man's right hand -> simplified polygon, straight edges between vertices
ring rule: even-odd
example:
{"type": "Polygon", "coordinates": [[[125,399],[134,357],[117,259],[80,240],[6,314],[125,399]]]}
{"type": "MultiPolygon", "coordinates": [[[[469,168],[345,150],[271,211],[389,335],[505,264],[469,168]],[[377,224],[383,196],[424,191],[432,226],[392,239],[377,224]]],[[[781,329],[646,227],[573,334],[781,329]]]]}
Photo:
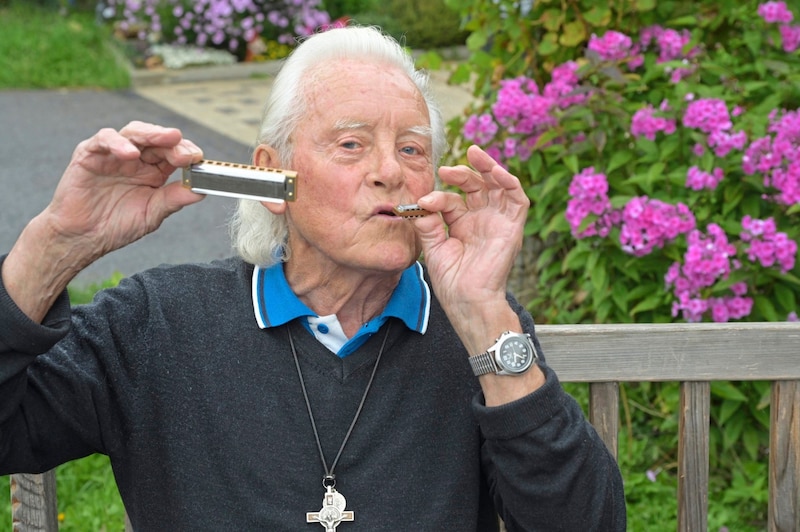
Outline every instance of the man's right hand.
{"type": "Polygon", "coordinates": [[[202,159],[202,151],[193,143],[183,138],[179,130],[138,122],[132,122],[119,131],[104,129],[78,145],[48,207],[28,224],[3,264],[2,279],[7,291],[21,309],[33,320],[40,321],[58,296],[77,273],[102,256],[133,242],[158,228],[165,218],[185,206],[201,200],[204,196],[193,193],[177,182],[166,184],[167,179],[178,168],[189,165],[202,159]]]}

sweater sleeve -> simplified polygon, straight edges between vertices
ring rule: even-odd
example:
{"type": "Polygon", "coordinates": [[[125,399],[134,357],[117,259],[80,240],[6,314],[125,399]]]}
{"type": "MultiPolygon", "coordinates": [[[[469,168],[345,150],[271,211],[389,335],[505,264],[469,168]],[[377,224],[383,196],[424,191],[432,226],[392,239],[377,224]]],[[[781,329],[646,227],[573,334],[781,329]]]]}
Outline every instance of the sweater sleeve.
{"type": "Polygon", "coordinates": [[[64,445],[73,435],[68,429],[65,434],[58,435],[59,427],[64,427],[53,411],[49,410],[29,378],[29,371],[40,356],[47,352],[69,333],[71,326],[71,310],[67,292],[63,292],[40,324],[29,319],[17,306],[6,290],[6,286],[0,278],[0,474],[19,472],[29,472],[36,473],[48,470],[55,464],[41,462],[35,450],[39,447],[36,434],[47,434],[54,447],[66,449],[64,445]]]}
{"type": "MultiPolygon", "coordinates": [[[[615,460],[574,399],[564,391],[554,371],[542,360],[540,365],[546,376],[546,384],[535,392],[512,403],[496,407],[486,407],[481,394],[476,395],[473,406],[484,437],[482,452],[482,464],[495,505],[508,530],[621,531],[626,530],[626,513],[622,478],[615,460]]],[[[522,313],[522,325],[529,333],[534,333],[532,319],[522,313]]]]}

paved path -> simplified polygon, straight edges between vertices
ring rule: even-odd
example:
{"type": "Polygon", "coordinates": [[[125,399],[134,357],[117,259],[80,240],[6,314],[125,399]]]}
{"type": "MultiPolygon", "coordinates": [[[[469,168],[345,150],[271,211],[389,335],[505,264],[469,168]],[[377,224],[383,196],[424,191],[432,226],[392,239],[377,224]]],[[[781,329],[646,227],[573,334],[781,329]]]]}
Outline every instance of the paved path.
{"type": "MultiPolygon", "coordinates": [[[[26,223],[46,206],[75,146],[102,127],[120,128],[131,120],[141,120],[178,127],[202,148],[208,158],[249,163],[263,103],[270,88],[275,64],[264,64],[165,72],[137,73],[132,91],[61,90],[51,91],[0,91],[0,253],[6,253],[26,223]]],[[[232,254],[225,224],[236,202],[225,198],[209,197],[203,202],[185,209],[167,219],[159,230],[141,240],[98,261],[76,278],[79,284],[99,282],[117,272],[127,275],[158,264],[213,260],[232,254]]],[[[470,97],[465,89],[445,85],[443,73],[436,73],[434,87],[448,118],[461,113],[470,97]]]]}

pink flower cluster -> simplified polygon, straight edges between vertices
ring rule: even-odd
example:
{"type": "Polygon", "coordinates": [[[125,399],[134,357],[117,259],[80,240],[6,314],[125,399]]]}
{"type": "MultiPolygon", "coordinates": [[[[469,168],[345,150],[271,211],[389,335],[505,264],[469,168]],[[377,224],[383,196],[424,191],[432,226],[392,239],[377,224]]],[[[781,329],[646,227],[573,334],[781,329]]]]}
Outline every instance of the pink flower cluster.
{"type": "Polygon", "coordinates": [[[744,172],[749,175],[757,173],[763,174],[765,186],[776,189],[775,201],[785,205],[792,205],[800,203],[800,110],[771,114],[767,136],[754,140],[746,150],[742,162],[744,172]]]}
{"type": "Polygon", "coordinates": [[[705,189],[714,190],[724,177],[724,173],[722,169],[716,166],[711,173],[704,172],[696,166],[691,166],[687,172],[686,187],[697,191],[705,189]]]}
{"type": "Polygon", "coordinates": [[[692,230],[688,237],[688,248],[684,256],[684,264],[677,262],[672,264],[665,277],[667,287],[673,287],[676,300],[673,304],[672,316],[680,315],[689,322],[699,322],[705,313],[710,311],[711,317],[715,322],[725,322],[731,319],[740,319],[750,314],[753,302],[751,298],[744,297],[747,292],[747,283],[737,283],[731,286],[732,296],[702,298],[703,291],[712,286],[719,280],[727,279],[732,269],[740,266],[735,259],[736,248],[730,244],[724,231],[717,224],[709,224],[707,236],[698,230],[692,230]]]}
{"type": "Polygon", "coordinates": [[[493,140],[499,128],[491,115],[487,113],[471,115],[466,121],[462,132],[463,136],[468,140],[480,145],[487,145],[493,140]]]}
{"type": "Polygon", "coordinates": [[[500,161],[517,156],[522,161],[528,160],[541,134],[558,123],[553,110],[579,104],[586,100],[587,94],[576,94],[575,89],[579,81],[576,73],[578,66],[573,62],[567,62],[555,68],[552,73],[551,80],[541,92],[534,80],[523,76],[502,81],[495,103],[491,106],[491,113],[468,116],[462,131],[464,139],[483,145],[488,153],[500,161]],[[501,140],[497,135],[501,128],[511,136],[501,140]]]}
{"type": "MultiPolygon", "coordinates": [[[[731,132],[733,125],[726,103],[720,99],[706,98],[692,101],[688,104],[682,120],[683,126],[699,130],[707,135],[706,140],[709,147],[714,149],[715,155],[721,158],[727,156],[733,149],[742,150],[748,141],[745,131],[731,132]]],[[[700,153],[704,150],[701,145],[695,147],[695,153],[700,153]]],[[[740,114],[740,109],[734,109],[734,114],[740,114]]]]}
{"type": "Polygon", "coordinates": [[[632,198],[623,208],[621,224],[620,241],[623,251],[636,256],[643,256],[652,252],[655,248],[664,246],[682,234],[687,233],[696,227],[695,217],[687,206],[681,203],[674,205],[650,198],[646,196],[632,198]]]}
{"type": "Polygon", "coordinates": [[[593,167],[589,167],[573,177],[569,190],[571,198],[568,202],[565,215],[570,225],[572,235],[579,239],[597,235],[601,237],[606,237],[614,225],[618,224],[621,218],[619,211],[613,210],[607,194],[608,190],[608,183],[605,174],[595,172],[593,167]],[[587,216],[593,215],[599,217],[587,225],[583,231],[579,230],[587,216]]]}
{"type": "Polygon", "coordinates": [[[627,58],[631,55],[633,44],[631,38],[624,34],[616,31],[610,30],[605,33],[601,38],[593,34],[590,38],[587,48],[592,51],[598,54],[601,59],[607,61],[621,61],[627,58]]]}
{"type": "Polygon", "coordinates": [[[655,25],[642,29],[640,46],[642,50],[647,49],[654,41],[659,53],[657,63],[662,63],[674,61],[680,61],[687,66],[668,70],[671,82],[676,83],[696,71],[696,67],[689,62],[700,52],[696,47],[685,53],[684,49],[691,40],[691,35],[688,30],[679,31],[655,25]]]}
{"type": "Polygon", "coordinates": [[[762,220],[754,219],[747,214],[742,221],[743,231],[740,236],[743,242],[748,242],[749,246],[746,251],[750,261],[754,262],[758,261],[763,267],[771,267],[778,264],[782,273],[786,273],[794,268],[798,245],[783,232],[778,232],[773,218],[762,220]]]}
{"type": "Polygon", "coordinates": [[[779,29],[782,39],[782,46],[784,51],[790,53],[800,48],[800,26],[790,24],[794,19],[794,15],[788,8],[784,1],[770,1],[759,5],[758,9],[758,13],[767,23],[774,24],[779,24],[779,29]]]}
{"type": "MultiPolygon", "coordinates": [[[[649,140],[654,141],[658,132],[661,131],[668,135],[673,134],[676,130],[676,121],[655,115],[656,111],[652,105],[649,105],[640,109],[633,115],[631,123],[631,133],[634,137],[638,138],[643,136],[649,140]]],[[[664,110],[663,104],[661,109],[664,110]]]]}

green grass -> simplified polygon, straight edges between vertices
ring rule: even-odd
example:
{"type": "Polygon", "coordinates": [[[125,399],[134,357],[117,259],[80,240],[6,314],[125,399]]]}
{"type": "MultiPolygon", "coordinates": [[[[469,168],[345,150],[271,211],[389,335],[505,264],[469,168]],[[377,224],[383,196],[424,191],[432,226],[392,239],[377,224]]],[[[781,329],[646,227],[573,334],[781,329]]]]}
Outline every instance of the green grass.
{"type": "Polygon", "coordinates": [[[60,14],[58,9],[34,6],[16,0],[9,5],[0,4],[0,89],[71,88],[117,89],[130,87],[130,74],[126,65],[112,47],[109,27],[97,25],[92,12],[71,12],[65,15],[60,14]]]}

